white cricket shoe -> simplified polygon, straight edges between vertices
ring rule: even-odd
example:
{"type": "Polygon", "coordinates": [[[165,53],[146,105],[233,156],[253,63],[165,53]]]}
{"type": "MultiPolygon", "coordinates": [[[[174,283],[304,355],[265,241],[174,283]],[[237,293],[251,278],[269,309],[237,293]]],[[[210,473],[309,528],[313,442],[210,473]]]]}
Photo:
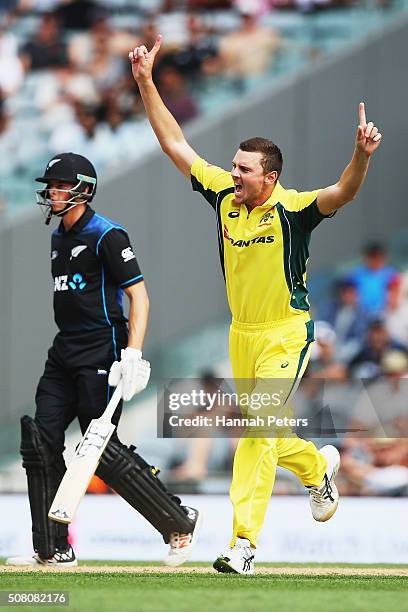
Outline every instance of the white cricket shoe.
{"type": "Polygon", "coordinates": [[[317,487],[308,487],[312,514],[315,520],[320,522],[324,522],[328,520],[333,516],[337,509],[339,500],[339,494],[336,486],[334,483],[334,479],[340,467],[340,455],[337,449],[331,445],[326,445],[320,449],[320,453],[325,456],[327,463],[327,470],[321,485],[317,487]]]}
{"type": "Polygon", "coordinates": [[[213,565],[214,569],[222,573],[234,573],[248,575],[252,575],[255,569],[254,564],[255,548],[253,548],[248,539],[237,538],[236,543],[226,554],[217,558],[213,565]]]}
{"type": "Polygon", "coordinates": [[[197,539],[198,534],[202,521],[202,513],[196,509],[186,506],[183,507],[187,512],[188,517],[195,522],[195,524],[192,532],[188,533],[173,532],[170,536],[169,542],[170,548],[168,555],[163,561],[166,566],[176,567],[182,564],[190,558],[197,539]]]}
{"type": "Polygon", "coordinates": [[[31,557],[9,557],[6,561],[6,565],[15,566],[27,566],[38,567],[40,566],[57,567],[65,568],[77,566],[78,564],[75,554],[71,546],[64,552],[58,551],[49,559],[42,559],[36,554],[31,557]]]}

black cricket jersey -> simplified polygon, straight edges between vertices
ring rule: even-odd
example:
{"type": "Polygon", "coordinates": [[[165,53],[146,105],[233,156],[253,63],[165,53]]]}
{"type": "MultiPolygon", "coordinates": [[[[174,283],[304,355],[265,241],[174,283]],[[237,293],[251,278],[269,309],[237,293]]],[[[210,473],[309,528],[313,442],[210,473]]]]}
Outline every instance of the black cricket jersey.
{"type": "Polygon", "coordinates": [[[96,213],[88,206],[81,218],[75,223],[69,231],[64,230],[63,221],[52,234],[51,249],[51,264],[54,283],[54,310],[55,322],[61,332],[80,332],[124,326],[127,320],[124,315],[122,305],[123,289],[144,280],[125,229],[109,219],[96,213]]]}

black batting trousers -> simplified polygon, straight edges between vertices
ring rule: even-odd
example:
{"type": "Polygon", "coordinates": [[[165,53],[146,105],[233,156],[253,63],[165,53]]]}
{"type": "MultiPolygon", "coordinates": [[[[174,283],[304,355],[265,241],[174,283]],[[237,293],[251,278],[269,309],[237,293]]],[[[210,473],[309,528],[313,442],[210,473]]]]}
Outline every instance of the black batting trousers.
{"type": "MultiPolygon", "coordinates": [[[[108,384],[108,374],[113,361],[120,358],[120,351],[127,346],[127,331],[125,327],[110,328],[84,332],[58,333],[49,351],[44,371],[40,379],[36,393],[36,407],[35,420],[43,437],[54,454],[62,454],[65,447],[65,431],[73,420],[77,417],[83,434],[92,420],[101,416],[106,407],[112,392],[108,384]]],[[[115,411],[112,422],[117,425],[120,417],[122,406],[122,401],[115,411]]]]}
{"type": "MultiPolygon", "coordinates": [[[[52,556],[56,550],[62,551],[68,549],[68,526],[54,523],[47,518],[48,509],[66,470],[63,454],[65,446],[65,431],[73,420],[77,417],[83,434],[91,420],[100,417],[104,411],[112,393],[108,383],[109,370],[114,360],[120,359],[120,350],[127,345],[127,327],[120,328],[109,328],[86,332],[58,333],[48,353],[48,357],[36,391],[36,410],[34,419],[46,448],[51,467],[48,471],[48,492],[33,490],[33,480],[27,472],[32,523],[33,547],[41,555],[52,556]]],[[[120,402],[111,421],[117,425],[121,414],[122,402],[120,402]]],[[[118,440],[116,431],[111,438],[118,440]]]]}

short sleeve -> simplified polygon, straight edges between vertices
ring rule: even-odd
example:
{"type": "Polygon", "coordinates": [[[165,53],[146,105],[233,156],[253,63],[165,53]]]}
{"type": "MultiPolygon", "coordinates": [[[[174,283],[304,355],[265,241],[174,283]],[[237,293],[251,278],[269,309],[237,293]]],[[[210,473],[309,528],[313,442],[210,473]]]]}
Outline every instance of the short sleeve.
{"type": "Polygon", "coordinates": [[[320,211],[317,204],[317,197],[321,189],[316,189],[316,190],[304,192],[298,192],[294,190],[287,192],[289,196],[287,204],[285,207],[291,212],[296,213],[293,216],[297,221],[302,230],[306,232],[312,232],[323,219],[333,217],[335,213],[331,213],[330,215],[323,215],[320,211]]]}
{"type": "Polygon", "coordinates": [[[233,189],[233,181],[230,173],[220,167],[209,164],[203,159],[199,157],[196,157],[191,168],[191,181],[193,190],[201,193],[214,209],[216,203],[217,197],[219,193],[227,189],[233,189]]]}
{"type": "Polygon", "coordinates": [[[304,192],[296,192],[296,197],[294,198],[294,202],[295,210],[300,211],[304,210],[309,207],[313,205],[316,200],[318,195],[321,190],[317,188],[316,190],[304,192]]]}
{"type": "Polygon", "coordinates": [[[141,272],[128,236],[123,229],[113,228],[106,233],[101,242],[99,250],[99,255],[103,262],[104,266],[108,271],[114,282],[120,287],[124,289],[143,280],[143,276],[141,272]]]}

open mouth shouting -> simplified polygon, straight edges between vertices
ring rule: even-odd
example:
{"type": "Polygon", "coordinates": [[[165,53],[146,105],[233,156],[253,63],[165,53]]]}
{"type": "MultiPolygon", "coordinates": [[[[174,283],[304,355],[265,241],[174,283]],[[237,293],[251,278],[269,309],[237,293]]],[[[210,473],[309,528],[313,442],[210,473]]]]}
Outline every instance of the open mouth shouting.
{"type": "Polygon", "coordinates": [[[243,192],[243,187],[241,183],[234,182],[234,195],[237,197],[241,196],[243,192]]]}

